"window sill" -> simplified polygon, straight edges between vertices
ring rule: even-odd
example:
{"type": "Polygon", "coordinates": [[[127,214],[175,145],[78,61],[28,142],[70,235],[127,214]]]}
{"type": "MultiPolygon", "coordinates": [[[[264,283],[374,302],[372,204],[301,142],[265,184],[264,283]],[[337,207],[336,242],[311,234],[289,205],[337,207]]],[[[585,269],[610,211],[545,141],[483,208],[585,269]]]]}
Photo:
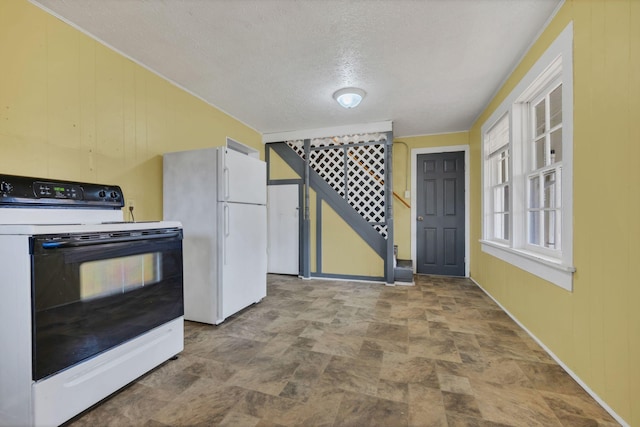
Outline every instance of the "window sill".
{"type": "Polygon", "coordinates": [[[567,291],[572,292],[572,281],[575,268],[571,266],[565,265],[558,260],[551,258],[532,252],[520,249],[515,249],[495,242],[484,240],[480,240],[483,252],[487,253],[526,271],[552,283],[567,291]]]}

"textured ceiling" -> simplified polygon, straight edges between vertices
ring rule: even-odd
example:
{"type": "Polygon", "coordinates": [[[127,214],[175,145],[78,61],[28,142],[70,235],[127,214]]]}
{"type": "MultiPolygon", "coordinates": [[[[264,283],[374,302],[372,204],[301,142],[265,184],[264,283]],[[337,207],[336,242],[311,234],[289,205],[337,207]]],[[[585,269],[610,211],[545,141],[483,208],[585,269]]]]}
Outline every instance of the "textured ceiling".
{"type": "Polygon", "coordinates": [[[494,93],[541,30],[562,0],[208,0],[31,0],[46,9],[262,133],[278,132],[393,120],[396,136],[420,135],[468,130],[494,93]],[[368,93],[359,108],[346,111],[332,99],[333,92],[345,86],[358,86],[368,93]]]}

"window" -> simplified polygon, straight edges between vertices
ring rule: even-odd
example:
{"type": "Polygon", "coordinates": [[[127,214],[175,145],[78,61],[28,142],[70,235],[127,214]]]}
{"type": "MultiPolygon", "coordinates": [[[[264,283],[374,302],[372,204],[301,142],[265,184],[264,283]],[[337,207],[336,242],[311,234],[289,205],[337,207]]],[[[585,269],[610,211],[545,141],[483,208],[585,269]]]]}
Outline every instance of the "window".
{"type": "Polygon", "coordinates": [[[568,290],[572,290],[573,259],[572,254],[572,171],[573,135],[572,24],[568,25],[482,127],[483,149],[483,229],[482,250],[568,290]]]}
{"type": "Polygon", "coordinates": [[[561,249],[561,241],[562,163],[562,84],[556,80],[550,87],[544,88],[541,95],[526,103],[526,107],[529,113],[529,119],[526,131],[528,135],[527,141],[529,157],[527,179],[527,243],[532,250],[549,251],[550,255],[557,255],[561,249]]]}
{"type": "Polygon", "coordinates": [[[485,148],[487,163],[489,169],[490,189],[487,201],[489,205],[487,210],[488,214],[486,221],[488,228],[487,233],[493,240],[502,241],[509,241],[510,231],[510,204],[509,197],[510,193],[509,140],[509,116],[505,115],[489,130],[485,136],[486,143],[485,148]]]}

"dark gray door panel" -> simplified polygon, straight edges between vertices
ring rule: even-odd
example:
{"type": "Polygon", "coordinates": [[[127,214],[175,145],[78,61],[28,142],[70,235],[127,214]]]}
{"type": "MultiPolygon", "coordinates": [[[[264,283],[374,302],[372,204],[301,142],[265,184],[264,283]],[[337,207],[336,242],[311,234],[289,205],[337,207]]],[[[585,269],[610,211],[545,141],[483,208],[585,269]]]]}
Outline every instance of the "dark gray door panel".
{"type": "Polygon", "coordinates": [[[415,218],[417,234],[417,273],[458,276],[465,276],[465,247],[464,162],[464,152],[425,154],[418,156],[417,167],[417,218],[415,218]]]}

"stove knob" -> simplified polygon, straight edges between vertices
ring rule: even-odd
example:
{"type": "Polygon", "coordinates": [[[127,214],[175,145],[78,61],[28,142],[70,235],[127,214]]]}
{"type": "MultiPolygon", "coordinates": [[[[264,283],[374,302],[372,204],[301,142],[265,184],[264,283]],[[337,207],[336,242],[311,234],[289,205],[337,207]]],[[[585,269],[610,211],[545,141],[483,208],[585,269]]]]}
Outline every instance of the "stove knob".
{"type": "Polygon", "coordinates": [[[106,196],[106,192],[103,190],[102,190],[98,193],[99,197],[104,198],[106,196]]]}
{"type": "Polygon", "coordinates": [[[9,183],[5,182],[1,182],[0,185],[0,192],[5,193],[9,193],[13,190],[13,186],[9,183]]]}
{"type": "Polygon", "coordinates": [[[116,199],[118,198],[118,193],[114,191],[110,193],[111,198],[116,199]]]}

